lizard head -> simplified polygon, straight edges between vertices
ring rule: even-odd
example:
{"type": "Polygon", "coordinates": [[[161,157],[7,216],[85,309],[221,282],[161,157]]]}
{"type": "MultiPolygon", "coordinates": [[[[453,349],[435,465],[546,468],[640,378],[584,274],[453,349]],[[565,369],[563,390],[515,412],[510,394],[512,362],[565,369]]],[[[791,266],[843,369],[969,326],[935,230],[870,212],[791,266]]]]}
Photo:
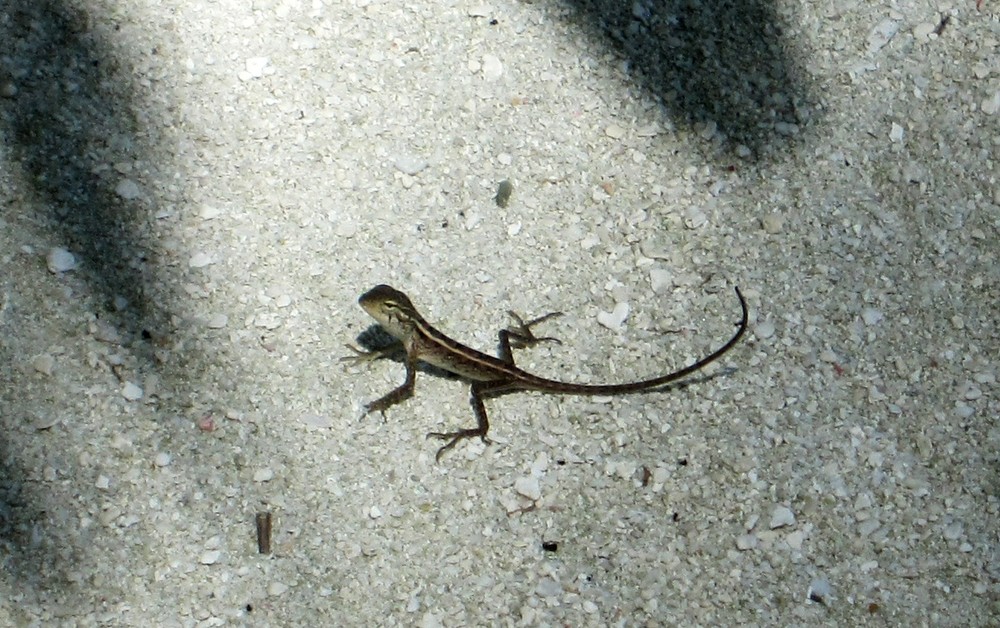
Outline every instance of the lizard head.
{"type": "Polygon", "coordinates": [[[359,305],[387,331],[396,338],[402,340],[410,335],[415,325],[421,318],[410,299],[402,292],[384,284],[379,284],[359,297],[359,305]]]}

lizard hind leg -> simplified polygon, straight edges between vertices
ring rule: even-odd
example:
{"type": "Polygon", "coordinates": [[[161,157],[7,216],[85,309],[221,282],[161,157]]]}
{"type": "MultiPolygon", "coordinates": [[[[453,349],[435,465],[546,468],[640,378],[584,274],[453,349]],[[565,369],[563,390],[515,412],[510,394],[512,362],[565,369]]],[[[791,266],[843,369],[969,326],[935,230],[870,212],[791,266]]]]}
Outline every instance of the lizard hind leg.
{"type": "Polygon", "coordinates": [[[471,387],[470,394],[470,400],[477,422],[475,427],[462,429],[450,432],[432,432],[427,434],[427,438],[435,438],[449,441],[436,452],[435,461],[439,462],[443,453],[453,448],[459,441],[479,436],[483,442],[487,444],[491,442],[487,436],[489,428],[489,421],[481,394],[491,390],[490,382],[474,382],[471,387]]]}
{"type": "Polygon", "coordinates": [[[514,365],[512,348],[525,348],[543,342],[554,342],[561,345],[561,340],[554,337],[536,337],[530,327],[556,317],[562,316],[562,312],[552,312],[525,322],[518,314],[512,311],[507,312],[515,320],[515,325],[499,332],[499,358],[509,364],[514,365]]]}

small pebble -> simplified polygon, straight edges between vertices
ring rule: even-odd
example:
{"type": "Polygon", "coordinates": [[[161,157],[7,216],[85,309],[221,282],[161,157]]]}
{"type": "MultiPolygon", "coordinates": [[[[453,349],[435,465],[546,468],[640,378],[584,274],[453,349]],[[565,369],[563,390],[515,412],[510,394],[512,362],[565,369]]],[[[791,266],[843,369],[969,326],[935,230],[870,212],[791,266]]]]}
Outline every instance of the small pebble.
{"type": "Polygon", "coordinates": [[[94,485],[99,489],[104,490],[110,488],[110,480],[107,476],[103,475],[99,475],[94,485]]]}
{"type": "Polygon", "coordinates": [[[602,311],[598,313],[597,318],[599,324],[611,330],[615,331],[620,330],[630,311],[630,307],[628,303],[622,302],[618,302],[615,306],[611,313],[602,311]]]}
{"type": "Polygon", "coordinates": [[[664,237],[653,237],[640,242],[640,252],[645,256],[649,258],[663,260],[670,260],[672,257],[671,252],[676,248],[675,245],[664,237]]]}
{"type": "Polygon", "coordinates": [[[78,264],[74,255],[65,249],[59,247],[55,247],[49,250],[46,259],[48,269],[54,273],[67,272],[76,268],[78,264]]]}
{"type": "Polygon", "coordinates": [[[876,25],[869,35],[868,39],[869,53],[877,52],[892,40],[899,30],[900,22],[886,18],[876,25]]]}
{"type": "Polygon", "coordinates": [[[873,308],[864,308],[861,315],[863,320],[866,325],[871,326],[875,325],[882,321],[884,317],[881,311],[873,308]]]}
{"type": "Polygon", "coordinates": [[[790,548],[797,551],[801,549],[805,539],[805,532],[801,530],[797,530],[787,535],[785,541],[790,548]]]}
{"type": "Polygon", "coordinates": [[[772,319],[768,319],[759,323],[758,323],[754,331],[755,335],[760,339],[767,339],[774,335],[775,329],[775,325],[772,319]]]}
{"type": "Polygon", "coordinates": [[[141,399],[144,393],[143,389],[133,382],[125,382],[121,394],[128,401],[137,401],[141,399]]]}
{"type": "Polygon", "coordinates": [[[799,128],[797,124],[779,121],[774,124],[775,133],[785,136],[794,136],[798,134],[799,128]]]}
{"type": "Polygon", "coordinates": [[[807,595],[810,600],[819,603],[825,603],[829,598],[832,592],[831,587],[828,581],[824,579],[815,579],[810,584],[807,591],[807,595]]]}
{"type": "Polygon", "coordinates": [[[214,219],[222,214],[222,210],[214,206],[208,205],[203,205],[199,211],[199,215],[202,219],[206,221],[214,219]]]}
{"type": "Polygon", "coordinates": [[[913,36],[919,39],[926,39],[930,34],[934,32],[937,27],[936,23],[925,22],[915,26],[913,29],[913,36]]]}
{"type": "Polygon", "coordinates": [[[280,582],[276,581],[269,584],[268,589],[268,595],[275,597],[279,596],[283,594],[288,590],[288,586],[280,582]]]}
{"type": "Polygon", "coordinates": [[[549,577],[545,577],[540,579],[535,589],[536,593],[540,596],[546,598],[553,598],[562,594],[563,590],[560,584],[555,580],[549,577]]]}
{"type": "Polygon", "coordinates": [[[948,540],[956,540],[962,536],[963,530],[963,525],[959,522],[953,522],[945,527],[943,534],[944,538],[948,540]]]}
{"type": "Polygon", "coordinates": [[[994,92],[992,96],[983,100],[981,104],[981,110],[988,115],[996,114],[1000,109],[1000,90],[994,92]]]}
{"type": "Polygon", "coordinates": [[[784,221],[784,217],[777,213],[771,213],[764,216],[761,220],[762,227],[766,233],[773,235],[779,234],[783,231],[784,221]]]}
{"type": "Polygon", "coordinates": [[[18,91],[17,87],[14,83],[10,82],[4,82],[0,87],[0,97],[7,98],[12,98],[17,95],[18,91]]]}
{"type": "Polygon", "coordinates": [[[100,319],[92,322],[90,330],[96,340],[110,344],[121,344],[122,340],[117,328],[108,322],[100,319]]]}
{"type": "Polygon", "coordinates": [[[39,431],[47,430],[52,428],[60,422],[60,418],[49,416],[45,417],[42,417],[36,420],[34,424],[34,428],[39,431]]]}
{"type": "Polygon", "coordinates": [[[685,211],[684,223],[687,228],[692,229],[697,229],[704,225],[708,220],[707,216],[700,207],[694,206],[690,206],[685,211]]]}
{"type": "Polygon", "coordinates": [[[115,186],[115,191],[118,196],[126,200],[132,200],[138,198],[141,194],[140,188],[136,182],[129,179],[124,179],[115,186]]]}
{"type": "Polygon", "coordinates": [[[357,222],[350,220],[342,220],[337,223],[335,230],[336,235],[345,238],[350,238],[356,235],[359,230],[359,226],[357,222]]]}
{"type": "Polygon", "coordinates": [[[219,313],[215,315],[207,321],[206,326],[211,329],[220,329],[225,327],[228,323],[228,315],[219,313]]]}
{"type": "Polygon", "coordinates": [[[414,155],[406,154],[401,154],[396,157],[394,164],[395,168],[407,175],[414,176],[426,168],[428,164],[426,161],[414,155]]]}
{"type": "Polygon", "coordinates": [[[541,491],[539,482],[537,477],[531,476],[523,476],[514,481],[514,489],[518,494],[535,502],[541,498],[541,491]]]}
{"type": "Polygon", "coordinates": [[[259,78],[263,76],[269,63],[269,57],[251,57],[246,60],[245,67],[248,78],[259,78]]]}
{"type": "Polygon", "coordinates": [[[662,268],[652,268],[649,273],[651,286],[654,293],[659,294],[663,294],[669,291],[673,286],[673,275],[669,270],[662,268]]]}
{"type": "Polygon", "coordinates": [[[482,59],[482,70],[484,77],[489,81],[494,81],[500,78],[503,73],[503,65],[499,58],[491,54],[485,54],[482,59]]]}
{"type": "Polygon", "coordinates": [[[306,414],[300,416],[300,421],[306,425],[306,426],[321,429],[325,429],[331,427],[333,424],[332,418],[328,415],[318,414],[306,414]]]}
{"type": "Polygon", "coordinates": [[[590,233],[583,238],[580,243],[581,247],[585,250],[589,250],[594,247],[600,244],[601,241],[599,235],[594,233],[590,233]]]}
{"type": "Polygon", "coordinates": [[[203,252],[196,252],[189,260],[189,266],[192,268],[202,268],[213,263],[211,256],[203,252]]]}
{"type": "Polygon", "coordinates": [[[32,358],[31,363],[32,367],[38,372],[48,376],[52,375],[55,362],[54,358],[48,354],[42,354],[32,358]]]}
{"type": "Polygon", "coordinates": [[[160,467],[165,467],[170,465],[172,461],[172,458],[170,454],[163,452],[158,452],[154,458],[154,462],[155,466],[160,467]]]}
{"type": "Polygon", "coordinates": [[[508,206],[513,190],[513,186],[511,182],[505,179],[498,184],[497,191],[494,200],[498,207],[505,208],[508,206]]]}
{"type": "Polygon", "coordinates": [[[893,122],[890,129],[889,138],[892,142],[897,143],[903,140],[904,134],[904,130],[902,126],[894,122],[893,122]]]}
{"type": "Polygon", "coordinates": [[[609,137],[615,139],[621,139],[625,134],[625,130],[621,127],[613,124],[608,126],[605,130],[605,134],[609,137]]]}
{"type": "Polygon", "coordinates": [[[217,563],[221,557],[221,550],[214,549],[212,550],[208,550],[200,555],[199,562],[204,565],[211,565],[217,563]]]}
{"type": "Polygon", "coordinates": [[[253,480],[256,482],[266,482],[272,480],[274,476],[274,471],[269,468],[264,468],[256,471],[253,476],[253,480]]]}
{"type": "Polygon", "coordinates": [[[769,525],[770,529],[774,529],[794,525],[796,520],[794,514],[789,508],[780,505],[775,507],[772,513],[769,525]]]}
{"type": "Polygon", "coordinates": [[[736,537],[736,545],[738,550],[745,551],[756,548],[758,544],[758,537],[753,534],[744,534],[736,537]]]}

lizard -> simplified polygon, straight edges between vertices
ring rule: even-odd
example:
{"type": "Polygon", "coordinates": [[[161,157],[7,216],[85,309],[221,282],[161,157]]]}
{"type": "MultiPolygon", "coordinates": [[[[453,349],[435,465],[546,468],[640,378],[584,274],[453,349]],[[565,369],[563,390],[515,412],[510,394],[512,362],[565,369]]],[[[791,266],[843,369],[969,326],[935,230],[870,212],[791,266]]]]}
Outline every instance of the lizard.
{"type": "Polygon", "coordinates": [[[380,284],[360,296],[358,303],[381,327],[398,341],[385,349],[367,352],[348,345],[357,355],[348,357],[343,360],[366,361],[386,357],[402,348],[405,352],[404,364],[406,371],[405,382],[383,396],[365,405],[364,413],[381,412],[413,396],[417,363],[422,362],[459,376],[471,383],[470,400],[477,422],[476,426],[448,432],[431,432],[426,436],[447,441],[437,452],[436,460],[463,439],[478,437],[488,444],[489,421],[483,400],[513,391],[538,391],[546,393],[576,395],[617,395],[641,392],[659,388],[688,376],[720,358],[737,344],[748,328],[748,306],[739,288],[734,288],[742,310],[742,318],[734,335],[723,345],[710,354],[685,367],[667,374],[639,381],[614,384],[581,384],[548,379],[520,369],[514,363],[511,338],[516,349],[543,341],[559,341],[554,338],[536,338],[530,329],[534,325],[562,313],[554,312],[526,322],[510,311],[518,325],[517,329],[507,329],[499,331],[499,356],[495,357],[469,347],[449,337],[431,325],[419,312],[406,294],[388,285],[380,284]]]}

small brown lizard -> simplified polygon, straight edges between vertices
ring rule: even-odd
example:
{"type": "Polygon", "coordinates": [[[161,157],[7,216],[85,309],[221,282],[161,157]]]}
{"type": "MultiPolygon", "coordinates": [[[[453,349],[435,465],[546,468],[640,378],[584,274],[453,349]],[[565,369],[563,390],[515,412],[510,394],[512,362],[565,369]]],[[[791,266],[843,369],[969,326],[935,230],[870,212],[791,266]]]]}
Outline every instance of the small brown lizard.
{"type": "Polygon", "coordinates": [[[737,287],[736,291],[742,310],[742,317],[737,331],[728,342],[709,355],[677,371],[642,381],[617,384],[579,384],[548,379],[524,371],[514,365],[511,338],[516,348],[555,338],[536,338],[530,330],[531,326],[561,313],[552,313],[525,323],[511,312],[518,324],[518,328],[499,331],[499,357],[488,355],[455,341],[436,329],[424,319],[407,296],[400,291],[383,284],[373,288],[359,298],[359,305],[399,342],[385,349],[368,352],[349,347],[360,355],[348,357],[344,360],[369,360],[383,357],[398,351],[400,343],[405,351],[406,379],[400,386],[365,406],[365,413],[380,412],[413,396],[417,362],[423,362],[457,375],[471,382],[471,404],[477,420],[477,426],[445,433],[433,432],[427,436],[449,441],[437,451],[436,459],[463,439],[479,436],[486,443],[489,424],[483,400],[512,391],[531,390],[557,394],[592,395],[615,395],[641,392],[662,387],[697,371],[724,355],[742,338],[748,326],[747,303],[737,287]]]}

